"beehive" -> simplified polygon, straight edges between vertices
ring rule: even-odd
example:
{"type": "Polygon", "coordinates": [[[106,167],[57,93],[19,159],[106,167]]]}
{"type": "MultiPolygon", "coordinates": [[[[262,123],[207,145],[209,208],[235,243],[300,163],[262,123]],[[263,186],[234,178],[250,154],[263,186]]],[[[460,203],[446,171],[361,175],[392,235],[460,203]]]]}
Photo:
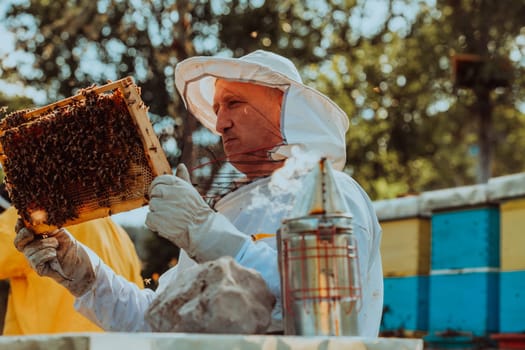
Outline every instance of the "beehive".
{"type": "Polygon", "coordinates": [[[504,333],[521,333],[525,335],[525,270],[518,270],[514,271],[501,271],[499,277],[499,332],[504,333]]]}
{"type": "Polygon", "coordinates": [[[428,325],[430,333],[443,332],[450,330],[469,333],[478,336],[483,336],[498,330],[498,282],[499,276],[497,272],[487,271],[476,271],[460,273],[455,273],[451,272],[431,275],[429,283],[429,318],[428,325]]]}
{"type": "Polygon", "coordinates": [[[523,233],[523,227],[525,215],[525,198],[516,198],[504,201],[500,206],[500,215],[501,219],[500,224],[500,265],[501,271],[512,271],[525,270],[525,255],[524,251],[525,243],[525,236],[523,233]]]}
{"type": "Polygon", "coordinates": [[[420,207],[420,200],[419,196],[409,196],[399,198],[383,200],[374,202],[374,208],[378,217],[383,233],[381,241],[381,250],[383,273],[385,277],[403,277],[421,275],[428,275],[430,268],[430,222],[429,213],[422,211],[420,207]]]}
{"type": "Polygon", "coordinates": [[[500,228],[500,251],[499,308],[499,333],[521,333],[525,332],[525,255],[524,251],[525,243],[525,239],[522,228],[524,223],[525,211],[525,199],[522,197],[505,199],[500,206],[500,213],[501,217],[500,228]]]}
{"type": "Polygon", "coordinates": [[[381,244],[383,271],[385,277],[404,277],[420,275],[428,275],[430,268],[430,219],[422,217],[416,217],[412,218],[403,218],[396,220],[380,221],[383,232],[381,244]]]}
{"type": "Polygon", "coordinates": [[[499,268],[499,208],[492,205],[474,207],[449,209],[433,213],[431,223],[432,238],[431,243],[431,270],[463,269],[468,268],[499,268]]]}
{"type": "Polygon", "coordinates": [[[428,310],[429,276],[424,275],[420,276],[384,277],[384,307],[380,332],[398,331],[402,329],[406,335],[411,335],[415,336],[419,334],[424,333],[428,330],[428,310]]]}
{"type": "Polygon", "coordinates": [[[80,91],[77,95],[37,109],[18,111],[7,115],[0,124],[0,159],[5,175],[5,182],[12,201],[23,219],[38,232],[45,232],[61,226],[67,226],[140,207],[148,203],[147,193],[150,183],[157,175],[171,173],[171,168],[148,118],[147,109],[140,96],[140,91],[131,76],[99,87],[94,86],[80,91]]]}

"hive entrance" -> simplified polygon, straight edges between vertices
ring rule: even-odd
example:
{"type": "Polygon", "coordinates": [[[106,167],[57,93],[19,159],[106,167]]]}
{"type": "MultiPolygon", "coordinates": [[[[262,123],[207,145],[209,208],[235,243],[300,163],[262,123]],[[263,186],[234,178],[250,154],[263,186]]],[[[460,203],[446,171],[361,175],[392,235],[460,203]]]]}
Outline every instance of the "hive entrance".
{"type": "Polygon", "coordinates": [[[78,95],[35,110],[18,111],[7,115],[0,124],[0,141],[1,149],[0,160],[6,176],[5,180],[12,202],[24,220],[39,231],[45,231],[51,228],[69,225],[140,207],[148,202],[147,193],[150,184],[155,176],[172,172],[147,115],[147,108],[141,100],[139,89],[130,77],[98,87],[82,89],[78,95]]]}

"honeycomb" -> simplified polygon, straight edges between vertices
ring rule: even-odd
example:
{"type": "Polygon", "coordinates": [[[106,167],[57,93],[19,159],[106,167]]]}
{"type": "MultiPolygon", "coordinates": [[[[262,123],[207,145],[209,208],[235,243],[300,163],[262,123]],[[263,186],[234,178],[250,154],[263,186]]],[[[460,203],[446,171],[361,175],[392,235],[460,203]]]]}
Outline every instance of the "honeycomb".
{"type": "Polygon", "coordinates": [[[171,173],[171,168],[150,123],[147,113],[147,108],[140,97],[140,91],[130,76],[121,80],[98,87],[94,86],[80,90],[79,94],[35,110],[21,110],[8,114],[0,123],[0,159],[5,175],[4,180],[12,202],[25,222],[39,232],[45,232],[58,227],[66,226],[136,208],[148,203],[148,188],[154,177],[161,174],[171,173]]]}

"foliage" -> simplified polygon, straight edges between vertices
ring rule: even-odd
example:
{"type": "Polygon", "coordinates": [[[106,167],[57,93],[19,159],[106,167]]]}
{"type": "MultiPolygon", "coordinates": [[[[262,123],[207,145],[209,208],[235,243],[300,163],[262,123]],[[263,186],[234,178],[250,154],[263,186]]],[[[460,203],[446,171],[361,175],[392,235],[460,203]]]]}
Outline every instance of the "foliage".
{"type": "MultiPolygon", "coordinates": [[[[12,96],[8,96],[0,93],[0,107],[5,107],[5,111],[2,113],[9,113],[18,110],[26,108],[31,105],[32,101],[30,97],[18,95],[12,96]]],[[[0,119],[4,117],[1,114],[0,119]]]]}
{"type": "Polygon", "coordinates": [[[146,236],[144,244],[144,268],[143,266],[142,274],[147,282],[145,284],[147,288],[156,289],[158,286],[158,277],[164,273],[169,268],[175,265],[177,262],[180,250],[173,243],[162,237],[156,234],[146,236]]]}

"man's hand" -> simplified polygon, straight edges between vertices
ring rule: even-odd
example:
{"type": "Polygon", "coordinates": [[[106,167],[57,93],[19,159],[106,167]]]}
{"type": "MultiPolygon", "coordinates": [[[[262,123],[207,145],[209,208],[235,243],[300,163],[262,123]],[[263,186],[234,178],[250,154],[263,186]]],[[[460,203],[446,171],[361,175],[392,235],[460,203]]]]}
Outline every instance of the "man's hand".
{"type": "Polygon", "coordinates": [[[240,232],[222,215],[213,211],[189,182],[188,173],[184,165],[180,164],[177,168],[178,177],[170,175],[163,175],[155,178],[150,187],[149,194],[150,198],[149,207],[150,211],[147,215],[146,224],[150,229],[186,251],[195,261],[202,262],[216,259],[222,256],[230,256],[235,257],[249,237],[240,232]]]}
{"type": "Polygon", "coordinates": [[[23,222],[19,220],[15,228],[17,232],[14,242],[17,249],[25,255],[31,266],[40,276],[46,276],[53,279],[65,287],[75,296],[79,297],[86,293],[91,287],[95,280],[95,273],[91,262],[88,255],[81,245],[63,228],[44,235],[37,235],[30,229],[24,226],[23,222]]]}

